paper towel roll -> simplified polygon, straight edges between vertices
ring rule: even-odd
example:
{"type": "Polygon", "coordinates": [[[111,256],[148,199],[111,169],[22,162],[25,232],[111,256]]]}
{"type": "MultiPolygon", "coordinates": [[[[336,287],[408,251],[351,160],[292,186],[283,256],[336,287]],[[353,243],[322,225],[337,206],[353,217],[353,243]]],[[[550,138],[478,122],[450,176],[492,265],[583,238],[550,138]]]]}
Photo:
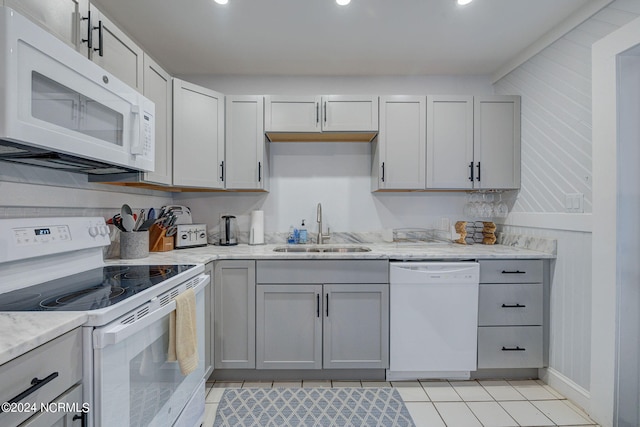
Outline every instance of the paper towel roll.
{"type": "Polygon", "coordinates": [[[255,210],[251,212],[250,220],[249,241],[249,245],[255,245],[264,244],[264,211],[260,210],[255,210]]]}

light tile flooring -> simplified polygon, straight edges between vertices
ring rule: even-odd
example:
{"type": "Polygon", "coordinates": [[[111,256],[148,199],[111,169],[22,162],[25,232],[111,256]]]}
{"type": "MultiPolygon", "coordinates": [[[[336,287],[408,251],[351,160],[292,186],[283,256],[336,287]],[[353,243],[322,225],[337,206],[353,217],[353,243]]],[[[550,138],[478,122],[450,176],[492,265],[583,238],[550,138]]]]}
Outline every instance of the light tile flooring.
{"type": "Polygon", "coordinates": [[[404,382],[356,381],[326,381],[224,382],[207,383],[206,413],[204,427],[212,427],[217,408],[225,388],[287,387],[397,387],[417,427],[491,427],[530,426],[595,426],[596,424],[582,411],[549,386],[538,380],[510,381],[494,380],[478,381],[408,381],[404,382]]]}

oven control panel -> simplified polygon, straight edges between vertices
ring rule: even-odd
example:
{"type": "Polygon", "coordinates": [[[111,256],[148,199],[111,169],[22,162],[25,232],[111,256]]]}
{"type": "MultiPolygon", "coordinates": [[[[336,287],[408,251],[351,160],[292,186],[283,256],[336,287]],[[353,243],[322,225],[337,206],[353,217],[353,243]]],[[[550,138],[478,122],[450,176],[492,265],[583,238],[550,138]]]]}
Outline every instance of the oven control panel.
{"type": "Polygon", "coordinates": [[[20,246],[24,245],[43,244],[68,241],[71,240],[71,234],[68,225],[53,225],[55,226],[50,226],[15,228],[13,230],[16,245],[20,246]]]}
{"type": "Polygon", "coordinates": [[[58,218],[20,218],[0,219],[0,247],[6,250],[0,250],[0,264],[10,261],[19,260],[92,248],[100,248],[110,245],[110,230],[106,224],[104,218],[98,217],[62,217],[58,218]]]}

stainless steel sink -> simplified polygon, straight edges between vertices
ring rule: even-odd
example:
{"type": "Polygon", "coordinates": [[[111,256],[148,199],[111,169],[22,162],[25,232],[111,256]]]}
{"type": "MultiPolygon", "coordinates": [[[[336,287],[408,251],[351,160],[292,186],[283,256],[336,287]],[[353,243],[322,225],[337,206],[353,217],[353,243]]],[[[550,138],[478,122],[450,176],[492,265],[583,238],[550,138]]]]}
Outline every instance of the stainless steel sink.
{"type": "Polygon", "coordinates": [[[277,247],[272,250],[275,252],[306,253],[344,253],[367,252],[371,251],[371,249],[367,247],[361,246],[352,246],[348,247],[336,246],[287,246],[277,247]]]}

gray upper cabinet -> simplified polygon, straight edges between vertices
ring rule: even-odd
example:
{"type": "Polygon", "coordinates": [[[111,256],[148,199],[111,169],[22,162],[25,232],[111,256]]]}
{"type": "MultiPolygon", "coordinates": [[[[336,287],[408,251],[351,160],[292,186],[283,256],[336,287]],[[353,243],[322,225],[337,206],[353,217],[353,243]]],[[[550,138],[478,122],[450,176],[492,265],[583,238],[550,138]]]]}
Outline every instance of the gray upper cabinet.
{"type": "Polygon", "coordinates": [[[109,19],[92,4],[90,8],[93,31],[92,38],[92,47],[89,54],[93,61],[122,81],[142,93],[143,89],[143,71],[144,65],[143,50],[109,19]]]}
{"type": "Polygon", "coordinates": [[[322,369],[322,285],[265,285],[257,285],[256,324],[256,368],[261,369],[322,369]]]}
{"type": "Polygon", "coordinates": [[[234,260],[216,261],[214,269],[214,304],[213,308],[214,328],[214,369],[231,369],[244,368],[252,369],[256,367],[256,334],[256,276],[255,261],[234,260]]]}
{"type": "Polygon", "coordinates": [[[425,189],[425,159],[426,96],[381,96],[380,101],[380,129],[378,137],[373,143],[372,152],[372,191],[383,190],[425,189]]]}
{"type": "Polygon", "coordinates": [[[435,95],[427,97],[427,131],[426,146],[427,154],[426,187],[432,189],[472,189],[474,183],[471,179],[473,165],[474,131],[474,107],[473,96],[452,96],[435,95]]]}
{"type": "Polygon", "coordinates": [[[385,284],[329,284],[324,286],[323,365],[324,369],[345,368],[374,368],[383,369],[388,367],[389,349],[389,286],[385,284]]]}
{"type": "Polygon", "coordinates": [[[144,96],[154,102],[155,106],[155,171],[144,173],[144,181],[168,186],[172,184],[173,154],[173,138],[172,131],[173,127],[172,114],[173,109],[172,94],[172,83],[171,76],[154,61],[146,54],[144,56],[144,96]]]}
{"type": "Polygon", "coordinates": [[[173,124],[174,130],[173,147],[173,184],[177,186],[217,189],[223,189],[225,168],[224,159],[224,97],[221,93],[174,78],[173,85],[173,124]]]}
{"type": "Polygon", "coordinates": [[[263,114],[264,110],[264,96],[227,96],[225,101],[226,109],[225,172],[225,188],[238,190],[268,190],[268,157],[265,143],[263,114]]]}
{"type": "Polygon", "coordinates": [[[89,4],[89,0],[4,0],[4,5],[9,7],[37,23],[73,48],[80,51],[87,52],[87,45],[82,43],[82,38],[86,39],[88,28],[88,22],[81,19],[88,17],[89,4]]]}
{"type": "Polygon", "coordinates": [[[474,147],[475,177],[474,188],[489,189],[515,189],[520,188],[521,176],[521,136],[520,125],[521,101],[519,96],[479,96],[474,98],[474,147]]]}
{"type": "Polygon", "coordinates": [[[520,187],[520,96],[427,96],[427,189],[516,189],[520,187]]]}
{"type": "Polygon", "coordinates": [[[327,96],[265,96],[265,132],[299,132],[303,133],[314,132],[374,132],[378,130],[378,97],[367,95],[362,96],[350,95],[331,95],[327,96]]]}

